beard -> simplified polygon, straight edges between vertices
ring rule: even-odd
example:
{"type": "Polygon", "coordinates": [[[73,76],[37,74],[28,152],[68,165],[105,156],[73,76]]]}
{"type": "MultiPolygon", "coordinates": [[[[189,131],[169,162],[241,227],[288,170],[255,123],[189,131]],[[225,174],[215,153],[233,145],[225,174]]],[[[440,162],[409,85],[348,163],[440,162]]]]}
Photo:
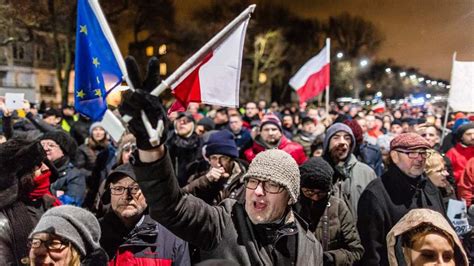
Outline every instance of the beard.
{"type": "Polygon", "coordinates": [[[328,152],[330,152],[330,156],[333,161],[333,162],[338,163],[342,161],[345,161],[349,155],[350,151],[350,147],[346,145],[339,145],[334,147],[328,152]]]}

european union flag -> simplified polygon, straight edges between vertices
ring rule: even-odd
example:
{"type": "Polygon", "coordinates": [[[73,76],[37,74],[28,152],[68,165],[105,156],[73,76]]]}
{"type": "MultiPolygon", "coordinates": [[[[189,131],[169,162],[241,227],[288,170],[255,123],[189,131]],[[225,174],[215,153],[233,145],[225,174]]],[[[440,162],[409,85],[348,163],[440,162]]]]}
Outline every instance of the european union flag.
{"type": "Polygon", "coordinates": [[[79,0],[77,6],[77,20],[76,43],[75,68],[75,107],[77,111],[89,117],[94,121],[100,120],[107,109],[106,97],[107,95],[107,90],[121,83],[123,75],[115,54],[113,48],[118,50],[117,46],[98,4],[97,0],[79,0]]]}

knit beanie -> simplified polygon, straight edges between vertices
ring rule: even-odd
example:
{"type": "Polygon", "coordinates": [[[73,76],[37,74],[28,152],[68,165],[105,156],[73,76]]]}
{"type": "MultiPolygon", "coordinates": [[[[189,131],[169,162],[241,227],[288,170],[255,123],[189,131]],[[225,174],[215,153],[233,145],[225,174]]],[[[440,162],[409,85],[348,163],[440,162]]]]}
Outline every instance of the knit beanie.
{"type": "Polygon", "coordinates": [[[323,191],[331,191],[332,181],[334,171],[330,165],[321,157],[312,157],[299,167],[300,172],[301,176],[301,187],[312,189],[319,189],[323,191]]]}
{"type": "Polygon", "coordinates": [[[474,123],[472,122],[468,122],[470,123],[466,123],[458,127],[455,133],[456,138],[458,142],[462,140],[462,137],[465,132],[470,129],[473,129],[474,127],[474,123]]]}
{"type": "Polygon", "coordinates": [[[330,139],[338,132],[342,131],[348,133],[351,137],[352,142],[351,145],[351,153],[353,152],[355,147],[356,141],[353,133],[350,127],[345,124],[341,123],[336,123],[327,129],[327,130],[323,144],[323,150],[325,154],[328,151],[329,147],[330,139]]]}
{"type": "Polygon", "coordinates": [[[355,138],[357,144],[361,144],[363,141],[363,131],[362,129],[356,120],[346,120],[345,119],[344,124],[348,125],[351,129],[355,138]]]}
{"type": "Polygon", "coordinates": [[[263,126],[267,124],[272,124],[278,127],[278,128],[282,133],[282,125],[280,119],[276,115],[272,113],[267,113],[269,114],[264,115],[264,117],[262,118],[260,126],[260,130],[262,130],[263,126]]]}
{"type": "Polygon", "coordinates": [[[70,205],[64,205],[52,208],[45,212],[32,232],[29,237],[33,237],[36,233],[49,233],[57,235],[71,242],[83,258],[99,249],[101,249],[99,241],[101,235],[101,231],[99,223],[95,216],[90,212],[84,209],[70,205]]]}
{"type": "Polygon", "coordinates": [[[102,127],[103,129],[103,126],[101,122],[95,122],[92,124],[91,125],[89,129],[89,135],[92,135],[93,130],[97,127],[102,127]]]}
{"type": "Polygon", "coordinates": [[[244,178],[254,177],[268,181],[273,181],[285,187],[290,195],[289,205],[296,203],[299,196],[300,184],[300,174],[298,166],[295,160],[287,153],[281,150],[275,149],[270,149],[265,151],[258,153],[249,166],[248,172],[245,174],[244,178]]]}
{"type": "Polygon", "coordinates": [[[234,158],[238,158],[238,150],[234,139],[234,135],[230,131],[226,130],[221,130],[211,134],[206,144],[205,149],[205,154],[208,159],[210,155],[218,154],[225,155],[234,158]]]}
{"type": "Polygon", "coordinates": [[[51,131],[44,133],[44,134],[41,138],[41,140],[52,140],[56,142],[60,147],[64,154],[70,157],[70,158],[74,156],[77,148],[77,145],[74,139],[67,133],[61,130],[54,130],[56,131],[51,131]]]}

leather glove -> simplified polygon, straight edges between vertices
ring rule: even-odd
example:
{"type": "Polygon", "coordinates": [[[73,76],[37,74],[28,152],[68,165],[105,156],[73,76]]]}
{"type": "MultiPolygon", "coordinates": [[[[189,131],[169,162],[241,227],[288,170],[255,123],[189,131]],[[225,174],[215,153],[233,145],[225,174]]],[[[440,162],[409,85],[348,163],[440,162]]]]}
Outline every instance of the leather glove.
{"type": "Polygon", "coordinates": [[[141,80],[140,74],[137,63],[133,57],[128,56],[125,61],[129,77],[135,89],[134,93],[130,91],[124,95],[124,99],[119,109],[120,113],[123,115],[128,115],[132,117],[132,120],[128,123],[128,127],[131,133],[136,137],[137,143],[137,147],[142,150],[147,150],[155,148],[161,145],[166,141],[169,122],[164,108],[159,98],[150,94],[151,91],[158,86],[161,81],[158,72],[159,63],[157,57],[153,57],[148,61],[147,73],[143,83],[141,80]],[[153,146],[149,141],[150,137],[147,132],[141,116],[142,109],[144,111],[154,129],[157,128],[158,122],[162,119],[164,127],[163,132],[159,140],[159,144],[157,146],[153,146]]]}

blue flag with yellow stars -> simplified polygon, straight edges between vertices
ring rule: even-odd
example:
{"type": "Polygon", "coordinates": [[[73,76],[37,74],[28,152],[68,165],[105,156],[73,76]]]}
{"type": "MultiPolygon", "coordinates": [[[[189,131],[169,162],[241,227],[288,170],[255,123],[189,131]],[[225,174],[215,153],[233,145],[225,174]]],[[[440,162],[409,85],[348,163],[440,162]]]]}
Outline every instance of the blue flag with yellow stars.
{"type": "Polygon", "coordinates": [[[108,89],[109,90],[121,83],[123,74],[115,56],[113,48],[117,48],[115,41],[98,5],[97,0],[79,0],[77,6],[77,20],[76,43],[75,66],[75,89],[74,91],[75,107],[77,111],[95,121],[101,120],[107,108],[106,98],[108,89]],[[91,5],[92,1],[96,2],[91,5]]]}

